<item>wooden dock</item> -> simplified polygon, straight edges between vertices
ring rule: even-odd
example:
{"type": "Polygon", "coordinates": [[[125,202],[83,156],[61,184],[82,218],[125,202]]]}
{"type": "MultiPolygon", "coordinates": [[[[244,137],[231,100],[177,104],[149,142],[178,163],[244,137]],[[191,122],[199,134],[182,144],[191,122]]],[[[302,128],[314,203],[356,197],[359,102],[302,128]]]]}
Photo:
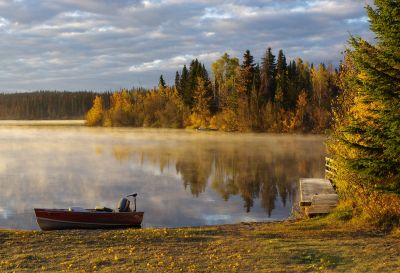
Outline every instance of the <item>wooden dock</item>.
{"type": "Polygon", "coordinates": [[[338,196],[335,191],[331,183],[328,179],[316,178],[300,178],[300,206],[304,208],[306,215],[312,217],[318,215],[328,214],[337,206],[338,202],[338,196]]]}

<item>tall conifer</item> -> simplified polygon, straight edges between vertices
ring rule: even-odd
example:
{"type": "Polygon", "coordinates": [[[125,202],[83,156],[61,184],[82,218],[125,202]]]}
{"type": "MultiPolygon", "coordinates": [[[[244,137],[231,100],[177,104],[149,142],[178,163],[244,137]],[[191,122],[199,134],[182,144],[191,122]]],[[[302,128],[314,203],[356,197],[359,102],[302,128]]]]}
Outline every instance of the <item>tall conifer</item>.
{"type": "Polygon", "coordinates": [[[276,85],[276,91],[283,100],[283,105],[286,109],[289,107],[288,94],[288,76],[287,65],[285,55],[284,55],[282,50],[279,50],[276,67],[276,75],[275,79],[276,85]]]}
{"type": "Polygon", "coordinates": [[[271,48],[268,48],[262,60],[260,71],[261,80],[261,84],[260,89],[261,87],[261,93],[263,97],[265,102],[267,101],[271,101],[274,99],[275,95],[275,70],[276,66],[275,61],[275,57],[272,53],[271,48]]]}
{"type": "Polygon", "coordinates": [[[367,9],[372,31],[376,33],[377,45],[371,44],[361,38],[351,36],[350,43],[353,48],[348,54],[358,72],[358,76],[344,79],[354,92],[354,104],[346,118],[345,124],[339,127],[336,137],[342,148],[336,150],[336,157],[344,163],[347,170],[355,176],[355,180],[359,186],[369,189],[377,189],[394,192],[400,194],[400,19],[400,0],[375,0],[375,9],[368,5],[367,9]]]}

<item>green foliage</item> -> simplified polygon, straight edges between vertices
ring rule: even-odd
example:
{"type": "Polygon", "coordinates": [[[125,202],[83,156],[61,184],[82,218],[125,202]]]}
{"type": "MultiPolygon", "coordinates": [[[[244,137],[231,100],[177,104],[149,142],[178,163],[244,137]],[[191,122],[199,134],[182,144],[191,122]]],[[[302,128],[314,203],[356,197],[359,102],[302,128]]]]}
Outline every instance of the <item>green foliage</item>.
{"type": "Polygon", "coordinates": [[[352,200],[362,210],[361,215],[367,221],[382,225],[398,223],[400,216],[400,83],[399,69],[400,65],[400,37],[399,33],[400,23],[398,19],[400,14],[399,1],[380,0],[375,2],[376,8],[367,7],[371,25],[371,30],[375,32],[377,37],[377,44],[373,45],[359,37],[351,37],[350,42],[352,49],[348,51],[340,75],[339,83],[344,91],[336,104],[334,134],[329,144],[329,148],[336,163],[340,168],[334,179],[343,195],[352,200]]]}
{"type": "MultiPolygon", "coordinates": [[[[207,70],[206,70],[204,65],[196,59],[190,63],[189,70],[186,68],[185,64],[183,68],[180,77],[178,72],[176,73],[175,84],[177,90],[179,95],[185,104],[187,106],[191,108],[194,106],[194,100],[195,92],[199,78],[203,79],[205,83],[205,88],[207,89],[208,93],[212,93],[212,88],[211,83],[209,79],[207,70]]],[[[211,109],[211,100],[209,106],[211,109]]]]}
{"type": "Polygon", "coordinates": [[[160,75],[159,84],[160,85],[158,85],[160,89],[162,89],[166,88],[166,85],[165,80],[164,80],[162,75],[160,75]]]}

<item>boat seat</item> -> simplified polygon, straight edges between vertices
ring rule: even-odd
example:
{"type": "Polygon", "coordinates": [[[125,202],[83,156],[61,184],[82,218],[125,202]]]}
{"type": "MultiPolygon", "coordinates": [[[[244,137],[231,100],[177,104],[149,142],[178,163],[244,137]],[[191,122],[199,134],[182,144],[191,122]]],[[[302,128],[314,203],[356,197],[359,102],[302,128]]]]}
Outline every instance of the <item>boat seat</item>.
{"type": "Polygon", "coordinates": [[[97,211],[109,212],[113,212],[113,209],[107,207],[101,206],[96,206],[95,209],[97,211]]]}
{"type": "Polygon", "coordinates": [[[72,212],[88,212],[88,210],[84,208],[80,207],[69,207],[68,210],[72,212]]]}

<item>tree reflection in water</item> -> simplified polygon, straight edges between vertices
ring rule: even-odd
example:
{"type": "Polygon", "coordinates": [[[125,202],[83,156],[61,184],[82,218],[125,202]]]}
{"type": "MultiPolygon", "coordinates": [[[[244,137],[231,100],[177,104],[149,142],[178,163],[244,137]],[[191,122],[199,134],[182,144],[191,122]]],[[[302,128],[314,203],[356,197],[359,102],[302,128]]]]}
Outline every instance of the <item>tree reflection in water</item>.
{"type": "Polygon", "coordinates": [[[266,146],[262,141],[248,142],[235,141],[226,143],[222,141],[210,142],[205,140],[193,142],[184,142],[177,145],[162,145],[145,147],[113,147],[113,155],[118,160],[132,160],[136,163],[153,165],[159,167],[160,172],[174,172],[180,176],[186,190],[190,191],[193,196],[198,197],[209,186],[225,201],[234,196],[240,195],[246,212],[250,212],[256,199],[260,200],[261,206],[270,217],[275,207],[276,202],[280,201],[284,207],[295,198],[298,180],[300,177],[313,176],[321,176],[323,172],[323,147],[307,147],[293,140],[285,140],[280,144],[276,142],[266,146]]]}

